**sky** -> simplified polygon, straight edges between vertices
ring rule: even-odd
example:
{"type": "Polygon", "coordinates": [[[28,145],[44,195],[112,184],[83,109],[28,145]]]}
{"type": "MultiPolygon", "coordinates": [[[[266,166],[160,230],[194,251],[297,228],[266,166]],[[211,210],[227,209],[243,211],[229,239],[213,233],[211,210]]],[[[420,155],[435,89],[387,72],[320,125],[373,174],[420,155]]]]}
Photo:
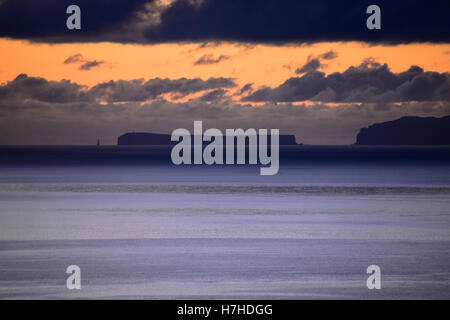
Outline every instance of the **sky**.
{"type": "Polygon", "coordinates": [[[396,119],[403,116],[441,116],[450,115],[450,23],[447,16],[450,8],[449,1],[376,1],[381,9],[381,30],[369,30],[366,26],[366,8],[372,2],[309,0],[298,1],[178,0],[136,0],[122,1],[100,0],[67,1],[63,0],[0,0],[0,145],[94,145],[99,137],[103,144],[116,144],[117,136],[130,131],[169,133],[178,127],[192,130],[193,120],[203,120],[205,128],[279,128],[282,134],[294,134],[299,142],[307,144],[353,144],[360,128],[374,123],[396,119]],[[73,3],[81,8],[81,30],[68,30],[66,26],[66,7],[73,3]]]}

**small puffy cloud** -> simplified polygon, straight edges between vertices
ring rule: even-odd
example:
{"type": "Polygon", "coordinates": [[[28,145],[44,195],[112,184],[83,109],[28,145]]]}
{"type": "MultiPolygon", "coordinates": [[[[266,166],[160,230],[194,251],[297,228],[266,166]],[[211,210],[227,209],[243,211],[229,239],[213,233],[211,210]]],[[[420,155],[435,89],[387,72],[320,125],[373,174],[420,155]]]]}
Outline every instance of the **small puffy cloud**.
{"type": "Polygon", "coordinates": [[[87,71],[95,67],[99,67],[100,65],[104,63],[104,61],[90,60],[86,59],[83,55],[78,53],[78,54],[73,55],[68,57],[63,63],[66,64],[80,64],[79,67],[80,70],[84,70],[87,71]]]}
{"type": "Polygon", "coordinates": [[[328,66],[321,61],[326,60],[331,60],[336,58],[337,57],[337,53],[332,50],[330,50],[316,57],[310,56],[307,58],[307,62],[301,67],[300,67],[296,70],[296,74],[300,74],[309,72],[317,70],[321,68],[328,66]]]}
{"type": "Polygon", "coordinates": [[[305,73],[317,70],[318,68],[322,66],[319,59],[318,58],[314,58],[312,59],[308,58],[308,61],[301,67],[296,70],[296,73],[299,74],[305,73]]]}
{"type": "Polygon", "coordinates": [[[216,64],[224,60],[229,59],[229,56],[225,55],[221,55],[217,57],[215,57],[211,54],[206,54],[202,56],[196,61],[195,61],[194,65],[205,65],[216,64]]]}
{"type": "Polygon", "coordinates": [[[64,64],[69,64],[83,62],[84,60],[84,56],[83,58],[82,54],[74,54],[76,55],[69,56],[64,62],[64,64]]]}
{"type": "Polygon", "coordinates": [[[336,58],[337,57],[337,53],[332,50],[330,50],[320,55],[320,58],[327,60],[331,60],[336,58]]]}
{"type": "Polygon", "coordinates": [[[104,63],[104,61],[100,61],[94,60],[92,61],[87,61],[82,64],[79,68],[81,70],[90,70],[92,68],[97,67],[104,63]]]}

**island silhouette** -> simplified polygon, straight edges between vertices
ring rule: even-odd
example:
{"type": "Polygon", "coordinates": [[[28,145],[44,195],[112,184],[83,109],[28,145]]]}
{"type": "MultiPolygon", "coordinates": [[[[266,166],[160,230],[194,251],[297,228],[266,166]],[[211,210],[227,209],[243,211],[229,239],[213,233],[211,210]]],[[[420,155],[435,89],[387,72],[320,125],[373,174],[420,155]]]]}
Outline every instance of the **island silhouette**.
{"type": "Polygon", "coordinates": [[[385,122],[372,124],[367,128],[361,128],[356,138],[356,145],[450,145],[450,116],[438,118],[434,117],[419,117],[409,116],[400,118],[396,120],[385,122]]]}
{"type": "MultiPolygon", "coordinates": [[[[450,145],[450,116],[438,118],[434,117],[425,117],[407,116],[391,121],[375,123],[366,128],[361,128],[356,137],[356,141],[355,145],[450,145]]],[[[117,145],[122,146],[147,146],[162,145],[173,146],[179,142],[171,140],[171,135],[158,133],[144,132],[128,132],[118,137],[117,141],[117,145]]],[[[304,145],[301,143],[297,143],[294,135],[279,135],[279,144],[283,146],[287,146],[304,145]]],[[[270,143],[270,134],[267,139],[270,143]]]]}

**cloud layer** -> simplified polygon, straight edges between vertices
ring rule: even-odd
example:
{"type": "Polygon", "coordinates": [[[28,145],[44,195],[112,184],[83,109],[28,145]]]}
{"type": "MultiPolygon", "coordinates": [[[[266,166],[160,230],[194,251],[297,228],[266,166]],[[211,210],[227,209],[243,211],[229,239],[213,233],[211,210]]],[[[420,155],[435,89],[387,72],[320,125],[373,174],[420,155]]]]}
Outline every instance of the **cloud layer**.
{"type": "Polygon", "coordinates": [[[245,104],[242,94],[255,97],[262,92],[268,92],[276,97],[287,92],[296,96],[304,96],[306,92],[286,91],[275,88],[267,88],[254,91],[250,83],[238,88],[234,80],[229,78],[191,79],[144,79],[111,81],[98,84],[89,88],[67,80],[54,81],[22,74],[0,87],[0,144],[93,144],[99,137],[104,144],[115,144],[117,136],[128,131],[143,131],[167,133],[181,127],[192,129],[193,120],[204,120],[204,127],[229,128],[279,128],[283,134],[295,134],[298,141],[310,144],[353,144],[358,130],[375,122],[392,120],[406,115],[429,116],[442,116],[450,114],[450,107],[448,74],[431,73],[414,66],[402,73],[392,73],[387,66],[369,60],[358,67],[353,67],[342,73],[325,76],[317,71],[306,73],[302,78],[313,79],[317,77],[323,80],[316,82],[312,81],[309,87],[300,86],[295,89],[323,92],[322,82],[329,83],[336,77],[340,79],[341,86],[332,100],[324,94],[314,102],[308,101],[304,103],[280,102],[265,98],[257,105],[245,104]],[[380,96],[373,94],[372,99],[362,99],[357,102],[341,102],[337,105],[326,102],[352,97],[349,101],[356,100],[357,92],[367,91],[367,83],[374,87],[372,91],[383,90],[380,96]],[[393,83],[399,92],[406,92],[401,102],[390,102],[392,98],[384,99],[375,97],[392,97],[386,93],[393,83]],[[351,91],[349,78],[353,81],[355,90],[351,91]],[[319,88],[313,89],[319,83],[319,88]]]}
{"type": "Polygon", "coordinates": [[[386,64],[381,64],[369,59],[358,66],[349,68],[341,73],[334,73],[327,75],[316,70],[316,65],[311,66],[309,62],[301,68],[308,73],[298,77],[292,77],[276,88],[261,88],[243,99],[244,101],[261,102],[287,102],[302,101],[343,102],[368,102],[381,103],[415,101],[450,101],[450,73],[426,72],[418,66],[412,66],[406,71],[399,73],[393,73],[386,64]]]}

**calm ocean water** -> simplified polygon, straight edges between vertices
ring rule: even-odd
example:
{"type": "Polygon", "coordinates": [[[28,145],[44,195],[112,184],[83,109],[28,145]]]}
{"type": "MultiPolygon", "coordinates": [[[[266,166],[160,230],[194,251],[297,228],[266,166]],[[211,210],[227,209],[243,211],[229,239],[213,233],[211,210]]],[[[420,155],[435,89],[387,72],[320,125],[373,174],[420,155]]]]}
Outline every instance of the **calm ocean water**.
{"type": "Polygon", "coordinates": [[[259,176],[259,166],[174,166],[168,163],[167,148],[145,147],[1,147],[0,155],[0,298],[286,298],[290,299],[329,298],[379,299],[384,298],[450,298],[450,147],[298,147],[282,149],[279,175],[259,176]],[[82,290],[67,291],[65,268],[73,263],[82,269],[82,290]],[[380,265],[382,272],[382,290],[366,289],[366,267],[372,264],[380,265]]]}

